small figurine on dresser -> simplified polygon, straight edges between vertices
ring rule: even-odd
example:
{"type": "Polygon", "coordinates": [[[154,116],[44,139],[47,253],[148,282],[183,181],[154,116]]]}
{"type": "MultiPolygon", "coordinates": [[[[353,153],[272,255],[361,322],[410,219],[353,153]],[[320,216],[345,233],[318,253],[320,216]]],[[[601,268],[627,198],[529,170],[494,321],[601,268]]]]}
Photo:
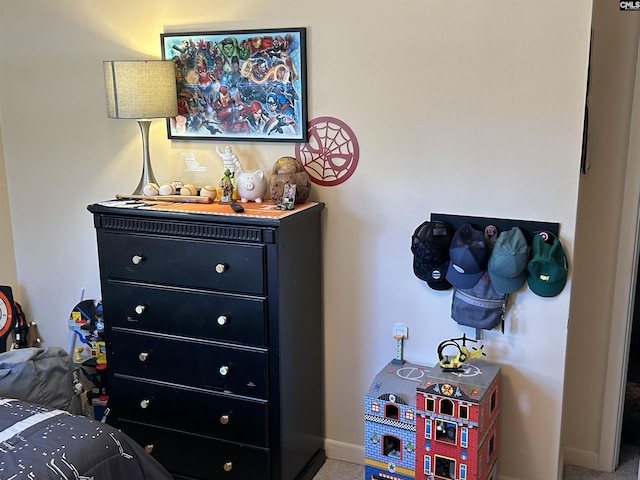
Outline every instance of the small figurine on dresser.
{"type": "Polygon", "coordinates": [[[232,203],[233,201],[233,185],[232,180],[235,174],[228,169],[226,169],[222,178],[219,185],[221,189],[221,197],[219,203],[223,204],[232,203]]]}
{"type": "Polygon", "coordinates": [[[233,174],[234,173],[243,169],[241,164],[236,154],[232,150],[230,146],[226,146],[222,152],[217,144],[215,148],[217,154],[223,163],[223,168],[225,171],[227,170],[233,174]]]}

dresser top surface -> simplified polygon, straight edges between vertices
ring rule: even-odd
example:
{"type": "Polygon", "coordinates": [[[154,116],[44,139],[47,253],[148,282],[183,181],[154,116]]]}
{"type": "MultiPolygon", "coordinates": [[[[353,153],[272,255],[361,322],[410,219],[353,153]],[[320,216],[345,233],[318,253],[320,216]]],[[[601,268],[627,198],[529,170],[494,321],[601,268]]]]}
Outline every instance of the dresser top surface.
{"type": "Polygon", "coordinates": [[[229,204],[209,203],[211,204],[154,202],[125,200],[108,200],[89,205],[88,210],[94,214],[133,216],[162,219],[185,220],[203,222],[221,222],[239,224],[249,223],[253,225],[278,226],[324,209],[324,204],[319,202],[308,202],[301,204],[296,204],[294,210],[278,210],[274,202],[266,201],[261,203],[249,202],[240,204],[244,207],[244,212],[238,213],[234,212],[229,204]]]}

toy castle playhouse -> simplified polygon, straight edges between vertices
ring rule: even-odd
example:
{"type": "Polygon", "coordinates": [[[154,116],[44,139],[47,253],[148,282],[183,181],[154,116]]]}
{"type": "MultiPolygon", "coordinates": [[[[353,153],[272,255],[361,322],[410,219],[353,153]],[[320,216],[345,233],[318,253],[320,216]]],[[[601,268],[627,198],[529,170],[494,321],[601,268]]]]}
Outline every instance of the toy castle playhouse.
{"type": "Polygon", "coordinates": [[[445,371],[439,364],[429,367],[393,360],[377,374],[365,397],[365,480],[497,480],[498,422],[500,407],[500,367],[480,360],[467,361],[456,371],[445,371]]]}

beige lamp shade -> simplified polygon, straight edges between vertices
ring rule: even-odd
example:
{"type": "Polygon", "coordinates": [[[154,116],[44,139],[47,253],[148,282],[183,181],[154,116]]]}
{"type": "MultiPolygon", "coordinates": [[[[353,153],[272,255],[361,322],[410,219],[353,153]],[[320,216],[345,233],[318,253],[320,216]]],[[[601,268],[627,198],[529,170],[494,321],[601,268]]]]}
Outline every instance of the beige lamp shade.
{"type": "Polygon", "coordinates": [[[103,62],[108,117],[119,119],[144,119],[173,117],[177,115],[177,96],[176,89],[175,68],[172,61],[150,60],[135,60],[133,61],[107,61],[103,62]]]}

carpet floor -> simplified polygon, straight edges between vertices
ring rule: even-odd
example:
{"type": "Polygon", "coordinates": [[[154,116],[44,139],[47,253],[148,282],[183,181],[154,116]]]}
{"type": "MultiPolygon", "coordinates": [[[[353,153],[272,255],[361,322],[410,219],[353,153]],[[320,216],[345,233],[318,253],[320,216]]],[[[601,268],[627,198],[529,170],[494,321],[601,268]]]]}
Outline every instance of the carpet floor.
{"type": "Polygon", "coordinates": [[[630,444],[640,446],[640,383],[634,381],[627,382],[625,397],[623,417],[622,436],[622,442],[630,444]]]}
{"type": "Polygon", "coordinates": [[[620,451],[619,465],[616,471],[612,473],[608,473],[591,470],[569,465],[565,466],[564,473],[564,480],[638,480],[638,474],[640,451],[640,447],[635,445],[623,444],[620,451]]]}
{"type": "MultiPolygon", "coordinates": [[[[596,471],[574,466],[567,465],[564,470],[564,480],[638,480],[638,474],[640,451],[640,447],[633,445],[623,444],[621,448],[619,466],[616,472],[608,473],[596,471]]],[[[328,459],[313,480],[364,480],[364,466],[359,464],[350,463],[332,459],[328,459]]]]}

